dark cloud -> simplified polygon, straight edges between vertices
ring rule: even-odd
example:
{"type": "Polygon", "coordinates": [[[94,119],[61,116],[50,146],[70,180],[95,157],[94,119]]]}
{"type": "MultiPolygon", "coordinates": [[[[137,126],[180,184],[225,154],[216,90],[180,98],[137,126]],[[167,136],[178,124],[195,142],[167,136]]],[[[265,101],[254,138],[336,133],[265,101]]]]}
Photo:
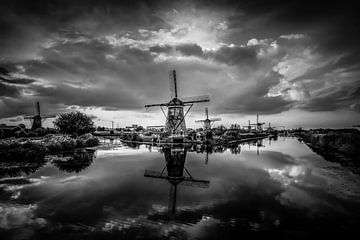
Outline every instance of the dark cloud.
{"type": "Polygon", "coordinates": [[[180,45],[176,46],[176,51],[179,51],[182,55],[187,56],[201,56],[203,55],[203,51],[201,47],[199,45],[195,44],[182,44],[184,45],[180,45]]]}
{"type": "Polygon", "coordinates": [[[0,80],[4,82],[4,83],[17,84],[26,84],[24,85],[28,84],[33,83],[37,80],[32,79],[20,78],[10,80],[6,79],[0,77],[0,80]]]}
{"type": "Polygon", "coordinates": [[[16,84],[23,85],[30,84],[36,82],[36,80],[32,79],[25,78],[13,76],[7,69],[0,67],[0,82],[2,82],[6,84],[16,84]]]}
{"type": "Polygon", "coordinates": [[[360,86],[356,88],[346,88],[344,87],[335,91],[328,91],[330,92],[324,91],[318,94],[321,96],[314,97],[304,104],[299,107],[308,111],[335,111],[333,110],[348,108],[359,112],[358,104],[360,101],[360,86]],[[352,103],[356,103],[353,106],[352,103]]]}
{"type": "Polygon", "coordinates": [[[249,96],[242,96],[238,98],[233,98],[230,100],[228,105],[224,104],[224,113],[232,113],[253,114],[274,114],[283,112],[292,108],[294,101],[285,100],[281,96],[269,97],[265,96],[261,97],[256,97],[251,95],[249,96]]]}
{"type": "MultiPolygon", "coordinates": [[[[221,108],[223,112],[230,113],[255,114],[272,114],[279,113],[283,112],[292,108],[295,102],[293,101],[284,99],[282,96],[267,96],[269,89],[279,83],[280,76],[277,73],[273,72],[267,78],[255,80],[251,86],[246,87],[246,91],[242,91],[242,84],[241,80],[238,84],[239,86],[238,94],[228,94],[227,96],[223,96],[223,101],[218,108],[221,108]]],[[[221,111],[220,109],[217,111],[221,111]]]]}
{"type": "Polygon", "coordinates": [[[256,62],[256,53],[255,48],[241,47],[221,47],[219,50],[215,51],[212,55],[215,60],[231,65],[243,65],[241,64],[254,65],[256,62]]]}
{"type": "Polygon", "coordinates": [[[10,74],[9,73],[9,71],[7,69],[0,67],[0,73],[6,75],[10,74]]]}
{"type": "Polygon", "coordinates": [[[150,53],[151,52],[158,53],[168,53],[173,50],[173,47],[169,45],[156,45],[149,48],[150,53]]]}
{"type": "Polygon", "coordinates": [[[340,109],[358,109],[358,77],[360,53],[358,7],[346,2],[319,4],[316,0],[306,4],[302,1],[200,1],[93,1],[35,1],[5,0],[0,10],[0,65],[0,91],[1,117],[33,112],[33,102],[39,100],[46,102],[56,111],[64,111],[68,106],[98,107],[108,111],[121,110],[137,110],[147,103],[159,102],[169,98],[167,75],[168,68],[176,68],[184,85],[182,95],[211,94],[217,113],[276,113],[297,107],[307,111],[330,111],[340,109]],[[298,88],[306,93],[304,99],[291,98],[291,92],[298,88]],[[268,94],[276,85],[284,84],[279,80],[288,81],[277,95],[268,94]],[[280,64],[282,68],[276,76],[273,71],[280,64]],[[208,28],[210,34],[204,36],[203,28],[208,28]],[[195,24],[197,20],[201,21],[199,27],[195,24]],[[207,48],[206,44],[216,46],[207,48]]]}
{"type": "Polygon", "coordinates": [[[14,86],[7,85],[0,82],[0,97],[18,97],[20,93],[18,88],[14,86]]]}

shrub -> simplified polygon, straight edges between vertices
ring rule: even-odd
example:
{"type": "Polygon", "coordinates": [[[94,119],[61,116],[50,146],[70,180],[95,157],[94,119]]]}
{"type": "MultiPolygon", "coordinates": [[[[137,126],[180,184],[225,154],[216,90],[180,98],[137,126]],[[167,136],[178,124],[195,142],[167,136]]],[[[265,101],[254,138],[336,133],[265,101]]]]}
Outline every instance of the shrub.
{"type": "Polygon", "coordinates": [[[0,159],[5,162],[19,161],[23,161],[30,162],[37,161],[43,159],[46,153],[46,148],[40,143],[28,142],[22,143],[13,139],[9,139],[11,140],[4,140],[0,142],[0,159]]]}
{"type": "Polygon", "coordinates": [[[59,116],[54,122],[55,127],[62,133],[74,135],[82,135],[84,134],[93,132],[95,129],[94,124],[90,117],[89,117],[83,113],[76,111],[77,112],[64,113],[59,116]]]}

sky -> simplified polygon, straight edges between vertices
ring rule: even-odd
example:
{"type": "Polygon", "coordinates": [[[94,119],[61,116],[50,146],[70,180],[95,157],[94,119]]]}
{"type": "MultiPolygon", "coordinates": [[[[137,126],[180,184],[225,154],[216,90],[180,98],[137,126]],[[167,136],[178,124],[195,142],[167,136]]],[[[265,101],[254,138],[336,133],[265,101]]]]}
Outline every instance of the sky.
{"type": "MultiPolygon", "coordinates": [[[[307,128],[330,127],[334,128],[349,127],[360,122],[360,20],[357,16],[360,9],[355,4],[345,1],[331,1],[321,4],[316,1],[186,1],[167,1],[163,0],[147,1],[37,1],[1,0],[0,15],[0,122],[15,125],[21,123],[31,124],[23,116],[35,114],[34,103],[40,101],[42,114],[56,114],[78,110],[92,117],[96,125],[111,126],[110,120],[121,127],[132,124],[149,125],[163,125],[165,119],[160,109],[145,110],[144,104],[169,102],[170,98],[168,70],[177,70],[180,97],[210,94],[210,102],[196,104],[185,119],[188,127],[201,127],[195,120],[204,118],[204,107],[208,107],[210,117],[221,117],[222,121],[216,123],[228,126],[233,123],[247,126],[248,120],[256,122],[256,114],[260,114],[260,121],[273,126],[300,127],[307,128]]],[[[47,119],[44,126],[51,126],[52,119],[47,119]]]]}

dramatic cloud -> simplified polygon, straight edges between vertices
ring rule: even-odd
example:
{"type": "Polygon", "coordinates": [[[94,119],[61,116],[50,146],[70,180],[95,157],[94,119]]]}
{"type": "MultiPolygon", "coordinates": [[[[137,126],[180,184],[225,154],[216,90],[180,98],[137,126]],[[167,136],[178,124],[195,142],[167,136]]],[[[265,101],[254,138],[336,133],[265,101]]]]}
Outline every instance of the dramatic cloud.
{"type": "MultiPolygon", "coordinates": [[[[126,1],[37,1],[3,1],[0,11],[0,118],[34,113],[34,101],[41,101],[44,111],[49,113],[68,111],[73,107],[86,109],[90,114],[97,115],[99,110],[104,112],[131,111],[141,122],[144,104],[169,101],[168,69],[177,69],[181,96],[211,94],[211,110],[217,115],[230,114],[238,116],[257,113],[271,115],[296,110],[308,112],[350,111],[355,113],[354,123],[360,119],[360,62],[360,52],[358,27],[359,23],[358,12],[353,4],[348,3],[306,4],[301,1],[281,2],[275,1],[126,1]]],[[[203,113],[203,105],[193,108],[194,113],[203,113]]]]}

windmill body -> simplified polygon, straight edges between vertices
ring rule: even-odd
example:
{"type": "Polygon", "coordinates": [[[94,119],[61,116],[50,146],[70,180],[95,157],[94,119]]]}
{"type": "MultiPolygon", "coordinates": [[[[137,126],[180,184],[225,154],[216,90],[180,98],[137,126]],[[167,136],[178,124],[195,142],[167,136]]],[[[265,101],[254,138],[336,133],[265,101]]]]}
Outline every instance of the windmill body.
{"type": "Polygon", "coordinates": [[[178,83],[176,77],[176,70],[169,71],[170,91],[171,100],[168,103],[152,104],[145,105],[145,108],[147,108],[159,106],[166,118],[165,127],[165,131],[170,134],[177,135],[182,135],[186,133],[186,127],[185,118],[187,114],[195,102],[196,103],[205,102],[209,102],[209,96],[206,95],[193,97],[181,98],[178,97],[178,83]],[[167,116],[163,108],[163,107],[167,107],[167,116]],[[186,112],[184,111],[186,106],[188,107],[186,112]]]}
{"type": "Polygon", "coordinates": [[[24,119],[29,119],[31,121],[32,125],[31,129],[34,130],[42,127],[42,122],[48,118],[54,118],[57,116],[55,115],[41,115],[40,107],[40,103],[38,102],[36,102],[35,105],[35,115],[31,116],[25,116],[24,119]]]}
{"type": "Polygon", "coordinates": [[[205,116],[206,118],[202,120],[196,120],[195,122],[199,123],[199,122],[203,123],[204,130],[211,130],[211,124],[216,121],[221,121],[221,118],[215,118],[209,119],[208,109],[206,106],[205,111],[205,116]]]}

